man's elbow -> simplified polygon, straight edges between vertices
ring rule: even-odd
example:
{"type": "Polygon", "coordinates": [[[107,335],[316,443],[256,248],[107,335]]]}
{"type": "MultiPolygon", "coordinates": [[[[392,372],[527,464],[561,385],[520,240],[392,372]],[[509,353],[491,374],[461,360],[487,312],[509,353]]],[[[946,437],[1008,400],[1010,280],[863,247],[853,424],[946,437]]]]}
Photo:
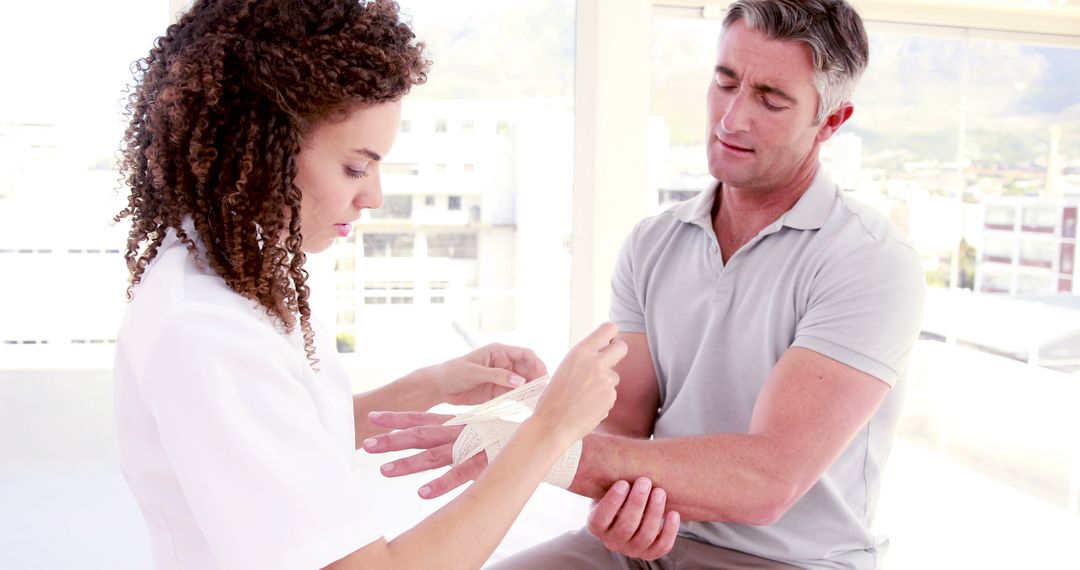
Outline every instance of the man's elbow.
{"type": "Polygon", "coordinates": [[[751,499],[734,512],[729,514],[730,522],[756,526],[767,526],[776,523],[801,497],[805,491],[792,484],[774,481],[755,492],[751,492],[747,498],[751,499]]]}
{"type": "Polygon", "coordinates": [[[764,526],[771,525],[777,522],[793,505],[795,501],[782,498],[775,498],[768,501],[762,501],[754,510],[749,513],[748,519],[745,524],[756,526],[764,526]]]}

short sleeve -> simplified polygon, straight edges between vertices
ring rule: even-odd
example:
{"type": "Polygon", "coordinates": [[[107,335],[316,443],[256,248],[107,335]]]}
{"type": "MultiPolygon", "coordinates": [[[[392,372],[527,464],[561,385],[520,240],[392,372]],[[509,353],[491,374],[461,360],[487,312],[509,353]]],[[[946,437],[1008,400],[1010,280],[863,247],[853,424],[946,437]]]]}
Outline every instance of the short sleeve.
{"type": "Polygon", "coordinates": [[[893,386],[902,373],[921,327],[925,292],[925,282],[920,260],[916,252],[905,243],[892,239],[886,239],[855,251],[820,273],[815,279],[805,313],[797,324],[793,345],[810,349],[877,378],[893,386]]]}
{"type": "Polygon", "coordinates": [[[620,332],[629,333],[638,333],[645,332],[644,308],[635,286],[634,263],[634,245],[637,228],[625,240],[617,259],[611,282],[612,296],[609,318],[616,325],[620,332]]]}
{"type": "Polygon", "coordinates": [[[192,513],[222,568],[303,569],[321,568],[380,538],[373,526],[374,513],[366,511],[359,481],[352,472],[351,455],[324,427],[312,395],[301,382],[305,360],[296,356],[296,349],[270,327],[251,318],[211,307],[204,310],[187,308],[170,316],[151,347],[146,370],[140,374],[140,391],[154,417],[163,447],[192,513]]]}

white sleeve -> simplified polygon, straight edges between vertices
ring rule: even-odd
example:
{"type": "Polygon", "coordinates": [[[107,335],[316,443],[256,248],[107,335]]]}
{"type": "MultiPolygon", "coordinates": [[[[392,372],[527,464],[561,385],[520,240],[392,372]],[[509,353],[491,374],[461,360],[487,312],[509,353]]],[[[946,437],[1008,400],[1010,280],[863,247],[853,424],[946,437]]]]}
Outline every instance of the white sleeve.
{"type": "Polygon", "coordinates": [[[351,451],[333,439],[320,420],[315,403],[300,381],[306,361],[273,329],[245,315],[211,307],[203,309],[189,305],[169,318],[150,350],[147,367],[139,376],[142,395],[154,416],[161,440],[189,507],[222,568],[305,569],[321,568],[382,537],[374,527],[375,514],[366,510],[362,490],[351,468],[351,451]]]}

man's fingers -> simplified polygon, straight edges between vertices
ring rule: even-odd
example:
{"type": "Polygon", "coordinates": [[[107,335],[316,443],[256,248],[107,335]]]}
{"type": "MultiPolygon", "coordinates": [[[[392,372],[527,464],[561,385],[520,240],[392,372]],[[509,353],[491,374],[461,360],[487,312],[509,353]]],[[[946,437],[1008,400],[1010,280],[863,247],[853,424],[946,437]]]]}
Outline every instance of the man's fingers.
{"type": "Polygon", "coordinates": [[[428,449],[409,457],[392,461],[381,466],[380,471],[385,477],[395,477],[407,475],[444,467],[452,464],[453,444],[446,444],[428,449]]]}
{"type": "Polygon", "coordinates": [[[602,498],[594,502],[587,518],[587,526],[592,534],[601,538],[611,525],[623,504],[631,485],[625,481],[617,481],[608,490],[602,498]]]}
{"type": "Polygon", "coordinates": [[[680,515],[676,511],[671,511],[663,518],[663,525],[659,535],[656,540],[639,558],[646,560],[654,560],[670,552],[676,540],[678,531],[680,526],[680,515]]]}
{"type": "Polygon", "coordinates": [[[381,427],[395,429],[405,429],[418,426],[427,425],[440,425],[454,416],[450,415],[422,412],[373,411],[368,414],[369,421],[374,425],[381,427]]]}
{"type": "Polygon", "coordinates": [[[653,488],[644,512],[639,522],[637,530],[627,545],[631,552],[636,553],[639,558],[658,538],[664,518],[664,513],[666,506],[666,495],[662,488],[653,488]]]}
{"type": "Polygon", "coordinates": [[[409,449],[428,449],[448,443],[452,443],[465,426],[422,425],[420,426],[376,435],[364,440],[362,447],[366,451],[373,453],[379,453],[409,449]]]}
{"type": "Polygon", "coordinates": [[[480,453],[453,468],[443,475],[433,480],[419,489],[418,493],[422,498],[429,499],[436,498],[476,478],[487,465],[486,453],[480,453]]]}
{"type": "Polygon", "coordinates": [[[634,536],[640,525],[652,487],[651,481],[647,478],[643,477],[636,480],[607,534],[605,542],[617,547],[612,550],[622,551],[623,546],[634,536]]]}

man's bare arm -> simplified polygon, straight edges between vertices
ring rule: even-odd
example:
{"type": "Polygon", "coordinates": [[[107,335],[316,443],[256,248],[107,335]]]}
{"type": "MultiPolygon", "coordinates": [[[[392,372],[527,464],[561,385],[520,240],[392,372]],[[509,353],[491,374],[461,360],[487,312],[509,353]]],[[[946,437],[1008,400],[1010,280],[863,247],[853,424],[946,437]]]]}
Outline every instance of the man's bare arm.
{"type": "Polygon", "coordinates": [[[579,471],[570,490],[586,496],[599,497],[616,481],[645,476],[668,493],[667,507],[682,514],[684,520],[728,521],[759,525],[772,523],[805,494],[869,420],[889,391],[887,383],[812,351],[794,347],[788,350],[774,369],[760,393],[747,434],[717,434],[652,441],[596,433],[585,438],[579,471]]]}
{"type": "MultiPolygon", "coordinates": [[[[593,433],[584,439],[579,468],[570,490],[587,497],[600,498],[615,481],[646,477],[667,493],[667,509],[678,511],[684,520],[730,521],[751,524],[771,524],[806,493],[868,421],[888,393],[888,384],[815,352],[795,347],[785,353],[767,380],[756,402],[748,434],[727,433],[658,440],[641,439],[646,423],[633,420],[632,407],[622,408],[605,422],[606,433],[593,433]]],[[[408,458],[394,460],[383,473],[394,477],[449,465],[450,449],[457,432],[444,433],[430,425],[446,419],[428,414],[388,414],[381,426],[406,430],[375,437],[365,448],[374,453],[412,448],[428,450],[408,458]]],[[[648,420],[649,432],[656,416],[644,411],[656,401],[655,383],[638,382],[649,375],[625,366],[620,369],[619,398],[638,399],[638,409],[648,420]]],[[[436,497],[477,477],[486,464],[481,453],[425,485],[432,492],[424,497],[436,497]]],[[[642,354],[636,338],[622,334],[634,354],[642,354]]]]}
{"type": "Polygon", "coordinates": [[[659,406],[659,391],[656,373],[645,333],[620,333],[617,338],[623,341],[628,347],[627,356],[614,368],[621,378],[617,390],[618,397],[608,416],[597,429],[598,432],[637,438],[651,438],[659,406]]]}

